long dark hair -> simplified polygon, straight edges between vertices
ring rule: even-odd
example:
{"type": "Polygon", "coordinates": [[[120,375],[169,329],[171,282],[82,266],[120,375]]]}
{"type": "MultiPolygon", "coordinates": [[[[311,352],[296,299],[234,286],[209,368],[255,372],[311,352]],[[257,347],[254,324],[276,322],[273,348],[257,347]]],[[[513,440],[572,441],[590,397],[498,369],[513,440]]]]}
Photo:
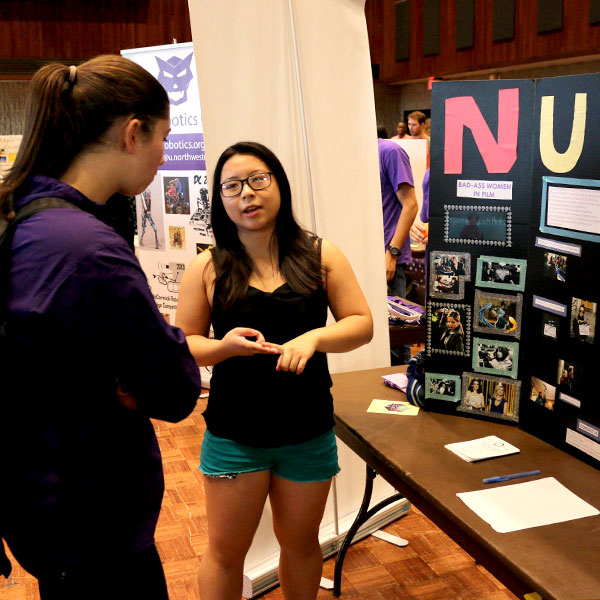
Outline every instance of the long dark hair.
{"type": "Polygon", "coordinates": [[[0,185],[0,211],[9,218],[13,209],[13,195],[29,175],[46,175],[57,179],[64,173],[72,161],[81,151],[101,140],[103,134],[122,117],[139,118],[144,133],[151,134],[156,120],[168,117],[169,111],[168,97],[164,89],[150,73],[132,61],[117,55],[102,55],[85,62],[75,68],[56,63],[47,65],[38,70],[31,80],[28,112],[20,149],[15,162],[9,173],[0,185]]]}
{"type": "Polygon", "coordinates": [[[283,277],[290,287],[302,295],[311,295],[322,287],[323,275],[320,258],[315,245],[315,236],[300,227],[293,216],[290,184],[282,164],[272,151],[260,143],[248,141],[243,141],[230,146],[221,155],[214,170],[211,209],[211,219],[216,245],[212,254],[216,277],[215,288],[219,290],[219,300],[226,308],[246,293],[250,276],[254,267],[254,263],[246,251],[239,237],[236,225],[228,216],[222,202],[220,185],[223,166],[234,155],[252,155],[263,161],[272,173],[279,187],[280,193],[280,206],[271,243],[271,251],[278,254],[278,267],[283,277]]]}

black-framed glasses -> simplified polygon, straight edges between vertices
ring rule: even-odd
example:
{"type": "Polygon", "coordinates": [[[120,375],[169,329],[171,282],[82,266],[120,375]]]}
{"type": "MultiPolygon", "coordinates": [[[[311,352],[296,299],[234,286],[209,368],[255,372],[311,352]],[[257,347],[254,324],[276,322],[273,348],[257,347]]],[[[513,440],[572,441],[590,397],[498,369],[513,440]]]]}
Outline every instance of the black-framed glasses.
{"type": "Polygon", "coordinates": [[[244,179],[233,179],[220,184],[221,193],[223,197],[234,197],[239,195],[242,191],[244,183],[248,183],[250,188],[256,191],[268,188],[272,182],[272,172],[259,172],[261,173],[256,173],[244,179]]]}

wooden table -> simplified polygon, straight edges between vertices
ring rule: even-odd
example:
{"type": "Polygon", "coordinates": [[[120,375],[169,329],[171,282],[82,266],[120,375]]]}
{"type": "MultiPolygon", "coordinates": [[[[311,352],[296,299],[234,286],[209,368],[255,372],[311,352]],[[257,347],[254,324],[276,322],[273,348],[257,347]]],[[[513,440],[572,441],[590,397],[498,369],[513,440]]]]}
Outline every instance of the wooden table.
{"type": "MultiPolygon", "coordinates": [[[[553,477],[591,505],[600,508],[600,471],[586,464],[512,425],[423,411],[415,418],[365,412],[372,399],[405,400],[403,393],[383,385],[381,375],[401,371],[401,366],[332,375],[337,436],[359,455],[374,471],[385,479],[517,595],[536,591],[546,600],[600,600],[600,516],[591,517],[503,534],[497,533],[458,498],[455,493],[483,489],[482,478],[496,475],[540,469],[543,477],[553,477]],[[520,454],[468,464],[444,448],[444,444],[473,439],[493,434],[520,448],[520,454]]],[[[513,481],[494,485],[509,485],[517,482],[513,481]]]]}

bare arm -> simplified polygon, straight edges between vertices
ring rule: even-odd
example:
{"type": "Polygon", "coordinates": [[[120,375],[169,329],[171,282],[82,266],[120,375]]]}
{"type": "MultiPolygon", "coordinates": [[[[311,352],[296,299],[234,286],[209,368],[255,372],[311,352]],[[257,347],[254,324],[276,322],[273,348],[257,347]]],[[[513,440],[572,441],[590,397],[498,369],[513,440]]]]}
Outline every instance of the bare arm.
{"type": "Polygon", "coordinates": [[[208,337],[210,328],[211,316],[212,287],[214,280],[214,272],[210,252],[206,251],[197,256],[186,269],[180,286],[178,306],[176,316],[176,323],[185,333],[189,348],[198,365],[204,366],[215,364],[233,356],[247,356],[258,353],[274,354],[278,352],[261,344],[264,340],[262,333],[254,329],[245,327],[238,327],[231,330],[221,339],[213,339],[208,337]],[[256,341],[249,341],[246,337],[257,337],[256,341]]]}
{"type": "MultiPolygon", "coordinates": [[[[418,205],[415,194],[414,187],[406,183],[401,183],[396,193],[398,199],[402,205],[402,211],[400,216],[393,236],[390,245],[401,248],[408,236],[413,223],[418,211],[418,205]]],[[[396,258],[386,249],[386,275],[387,281],[391,281],[394,275],[396,268],[396,258]]]]}
{"type": "Polygon", "coordinates": [[[329,306],[336,321],[334,324],[309,331],[280,346],[266,343],[265,345],[277,348],[281,354],[276,369],[299,373],[303,371],[307,361],[311,358],[315,351],[326,352],[344,352],[352,350],[371,341],[373,333],[373,324],[370,309],[349,262],[339,249],[326,239],[322,241],[322,262],[328,268],[327,281],[327,294],[329,306]]]}

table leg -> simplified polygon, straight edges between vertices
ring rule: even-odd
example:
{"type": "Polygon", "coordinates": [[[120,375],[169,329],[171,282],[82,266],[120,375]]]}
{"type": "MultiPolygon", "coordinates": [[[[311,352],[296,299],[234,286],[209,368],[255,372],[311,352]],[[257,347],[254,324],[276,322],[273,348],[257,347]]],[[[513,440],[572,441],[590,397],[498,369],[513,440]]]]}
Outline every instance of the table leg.
{"type": "Polygon", "coordinates": [[[366,463],[366,476],[365,489],[361,505],[354,522],[347,533],[338,552],[334,572],[334,585],[333,592],[334,596],[341,596],[341,578],[344,560],[347,551],[358,529],[374,515],[380,510],[392,503],[404,498],[403,494],[397,493],[383,500],[369,510],[373,487],[373,481],[378,474],[366,463]]]}

